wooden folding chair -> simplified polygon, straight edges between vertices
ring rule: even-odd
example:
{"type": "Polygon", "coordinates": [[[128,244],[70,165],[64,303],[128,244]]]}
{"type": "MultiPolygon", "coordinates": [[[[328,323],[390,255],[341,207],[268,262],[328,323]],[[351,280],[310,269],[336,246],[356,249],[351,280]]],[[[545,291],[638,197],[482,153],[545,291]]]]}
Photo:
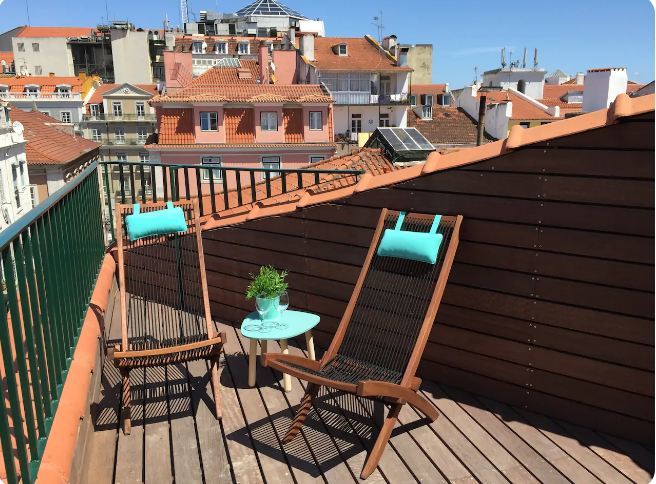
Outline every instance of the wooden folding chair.
{"type": "MultiPolygon", "coordinates": [[[[288,443],[298,434],[321,386],[325,386],[364,397],[381,398],[391,407],[361,472],[361,478],[366,479],[376,468],[394,427],[402,405],[407,402],[433,421],[439,413],[430,402],[417,392],[422,381],[415,374],[431,331],[457,248],[462,216],[442,217],[437,230],[443,237],[436,264],[376,255],[383,229],[395,227],[399,214],[383,209],[362,269],[345,312],[330,346],[319,362],[296,356],[270,353],[264,354],[264,364],[308,382],[307,388],[296,415],[282,442],[288,443]]],[[[405,231],[428,232],[433,220],[432,216],[410,213],[402,223],[405,231]]]]}
{"type": "MultiPolygon", "coordinates": [[[[217,333],[211,319],[197,201],[180,201],[173,204],[183,209],[188,229],[183,233],[150,236],[131,242],[125,232],[125,217],[133,213],[133,205],[116,205],[118,260],[121,318],[121,343],[115,347],[111,357],[122,374],[122,420],[124,433],[129,434],[131,429],[131,394],[129,373],[132,368],[162,366],[200,359],[209,360],[211,367],[211,381],[215,403],[216,418],[221,418],[221,403],[219,377],[219,364],[220,352],[226,337],[224,333],[217,333]]],[[[165,202],[151,202],[138,205],[142,213],[165,208],[165,202]]]]}

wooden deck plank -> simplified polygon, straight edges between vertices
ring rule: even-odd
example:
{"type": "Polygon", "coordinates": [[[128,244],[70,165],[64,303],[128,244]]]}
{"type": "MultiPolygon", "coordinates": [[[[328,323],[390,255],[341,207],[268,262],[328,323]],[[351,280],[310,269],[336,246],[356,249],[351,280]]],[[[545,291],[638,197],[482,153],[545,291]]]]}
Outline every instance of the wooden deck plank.
{"type": "MultiPolygon", "coordinates": [[[[470,394],[464,391],[450,387],[441,387],[448,397],[455,401],[480,425],[491,435],[540,482],[561,483],[569,482],[562,474],[507,426],[503,421],[487,410],[470,394]]],[[[431,382],[423,382],[424,393],[431,393],[436,385],[431,382]]]]}
{"type": "Polygon", "coordinates": [[[437,406],[443,416],[462,432],[465,436],[506,478],[512,482],[531,483],[538,482],[536,478],[526,470],[520,462],[504,448],[474,419],[468,414],[437,385],[433,385],[429,394],[433,403],[437,406]]]}
{"type": "MultiPolygon", "coordinates": [[[[206,361],[198,361],[187,362],[187,367],[192,383],[191,388],[192,408],[195,408],[195,418],[204,477],[207,484],[216,484],[228,482],[232,480],[229,457],[226,452],[224,435],[219,420],[215,417],[214,408],[214,400],[209,375],[209,367],[206,361]]],[[[226,389],[222,388],[221,393],[226,393],[226,389]]]]}
{"type": "Polygon", "coordinates": [[[648,449],[640,444],[626,440],[621,438],[608,435],[604,435],[604,438],[612,444],[621,452],[632,460],[637,465],[642,469],[646,470],[650,476],[654,476],[654,469],[655,465],[654,454],[654,449],[648,449]]]}
{"type": "Polygon", "coordinates": [[[642,468],[638,465],[627,455],[621,453],[605,437],[589,429],[563,422],[557,422],[564,428],[578,441],[579,445],[583,444],[620,472],[629,479],[638,483],[645,483],[650,481],[652,476],[647,470],[642,468]]]}
{"type": "Polygon", "coordinates": [[[558,426],[554,421],[547,417],[530,412],[519,408],[518,411],[529,423],[537,428],[552,441],[599,479],[603,482],[611,482],[625,484],[631,483],[628,479],[591,450],[583,446],[563,428],[558,426]]]}
{"type": "Polygon", "coordinates": [[[132,427],[130,435],[125,435],[121,430],[118,434],[117,464],[115,474],[115,484],[129,484],[143,481],[144,465],[143,453],[144,451],[144,430],[143,426],[144,418],[144,390],[143,392],[145,374],[143,369],[136,369],[130,372],[130,379],[132,394],[132,404],[131,408],[132,418],[132,427]]]}
{"type": "Polygon", "coordinates": [[[146,382],[144,386],[145,396],[145,460],[145,480],[146,484],[172,482],[173,478],[172,459],[172,446],[168,416],[169,411],[167,399],[166,372],[166,367],[154,367],[146,369],[146,382]]]}
{"type": "MultiPolygon", "coordinates": [[[[336,437],[330,434],[316,408],[307,416],[305,424],[297,438],[304,439],[307,447],[313,451],[314,460],[327,482],[335,482],[344,483],[357,481],[355,472],[359,472],[359,469],[352,469],[347,465],[346,458],[336,442],[336,437]]],[[[286,433],[289,423],[296,412],[299,403],[305,392],[305,382],[292,378],[291,391],[282,394],[289,408],[285,424],[281,431],[286,433]]],[[[267,348],[268,352],[277,352],[282,351],[277,341],[270,341],[267,348]]],[[[272,379],[278,379],[278,374],[272,369],[268,369],[272,379]]],[[[288,454],[291,450],[288,444],[283,447],[288,454]]],[[[342,442],[351,449],[354,447],[347,442],[342,442]]],[[[343,440],[344,434],[338,438],[343,440]]],[[[294,352],[291,347],[289,352],[294,352]]]]}
{"type": "Polygon", "coordinates": [[[173,459],[172,466],[176,482],[202,482],[202,473],[200,461],[200,450],[198,445],[191,396],[191,391],[189,387],[186,365],[179,364],[166,366],[166,387],[168,399],[173,459]]]}
{"type": "Polygon", "coordinates": [[[233,439],[247,446],[253,445],[257,453],[263,474],[267,482],[278,483],[286,483],[293,482],[292,474],[273,429],[269,421],[268,416],[257,387],[249,388],[247,384],[247,365],[242,353],[239,343],[233,335],[233,328],[219,325],[219,329],[231,335],[224,344],[227,366],[232,378],[232,383],[238,392],[241,408],[245,416],[250,433],[253,437],[252,442],[244,427],[228,435],[227,439],[233,439]]]}
{"type": "Polygon", "coordinates": [[[523,419],[514,409],[507,405],[496,401],[481,397],[478,397],[485,407],[503,421],[521,438],[537,452],[546,459],[564,475],[570,480],[576,482],[600,482],[597,478],[565,452],[548,439],[537,429],[523,419]]]}

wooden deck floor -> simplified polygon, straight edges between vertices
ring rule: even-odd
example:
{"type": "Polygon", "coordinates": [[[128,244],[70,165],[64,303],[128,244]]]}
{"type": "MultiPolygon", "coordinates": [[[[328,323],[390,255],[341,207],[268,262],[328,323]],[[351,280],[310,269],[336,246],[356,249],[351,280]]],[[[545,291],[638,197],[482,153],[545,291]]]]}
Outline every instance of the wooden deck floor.
{"type": "MultiPolygon", "coordinates": [[[[105,364],[102,390],[92,409],[95,432],[81,481],[95,484],[148,482],[207,483],[241,482],[297,483],[322,481],[343,484],[356,481],[372,438],[372,428],[383,413],[382,405],[336,392],[322,393],[301,435],[284,447],[279,444],[303,392],[303,383],[294,379],[292,392],[283,393],[278,373],[259,367],[257,388],[247,387],[247,344],[233,327],[220,326],[228,335],[221,377],[224,415],[220,422],[214,418],[206,363],[198,362],[132,372],[134,421],[131,435],[125,437],[118,429],[120,378],[112,364],[105,364]]],[[[367,482],[568,482],[648,482],[653,474],[654,453],[645,447],[548,418],[452,388],[425,381],[421,390],[442,413],[430,426],[412,408],[405,406],[398,425],[376,471],[367,482]]],[[[108,327],[108,343],[117,337],[115,320],[108,327]]],[[[298,346],[289,351],[302,352],[298,346]]]]}

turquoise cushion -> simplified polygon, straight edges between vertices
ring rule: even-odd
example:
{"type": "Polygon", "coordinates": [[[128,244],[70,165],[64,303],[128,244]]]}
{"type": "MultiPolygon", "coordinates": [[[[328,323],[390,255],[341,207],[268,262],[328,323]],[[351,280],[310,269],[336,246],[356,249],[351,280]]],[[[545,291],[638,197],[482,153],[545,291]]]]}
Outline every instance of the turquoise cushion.
{"type": "Polygon", "coordinates": [[[181,207],[174,207],[156,211],[141,213],[135,213],[126,217],[125,220],[127,230],[130,241],[134,241],[141,238],[154,235],[163,235],[187,231],[187,226],[183,211],[181,207]]]}
{"type": "Polygon", "coordinates": [[[434,264],[436,263],[438,252],[443,239],[442,234],[386,229],[378,248],[377,255],[382,256],[401,258],[434,264]]]}

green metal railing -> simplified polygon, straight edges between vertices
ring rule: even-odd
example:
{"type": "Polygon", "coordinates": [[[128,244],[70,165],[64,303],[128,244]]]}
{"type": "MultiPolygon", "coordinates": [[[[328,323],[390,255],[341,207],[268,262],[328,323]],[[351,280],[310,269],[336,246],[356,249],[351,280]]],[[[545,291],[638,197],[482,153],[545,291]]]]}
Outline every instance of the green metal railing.
{"type": "Polygon", "coordinates": [[[93,164],[65,186],[0,233],[1,274],[4,286],[2,296],[4,310],[0,312],[0,348],[6,397],[0,407],[0,444],[9,483],[34,481],[82,325],[105,251],[101,201],[97,165],[93,164]]]}
{"type": "Polygon", "coordinates": [[[113,202],[126,203],[144,203],[148,201],[164,201],[197,198],[201,216],[240,206],[277,195],[319,184],[329,177],[333,179],[348,176],[358,177],[364,171],[356,169],[270,168],[238,167],[207,164],[199,165],[172,164],[113,161],[105,161],[101,164],[105,195],[106,217],[112,236],[114,232],[113,202]]]}

